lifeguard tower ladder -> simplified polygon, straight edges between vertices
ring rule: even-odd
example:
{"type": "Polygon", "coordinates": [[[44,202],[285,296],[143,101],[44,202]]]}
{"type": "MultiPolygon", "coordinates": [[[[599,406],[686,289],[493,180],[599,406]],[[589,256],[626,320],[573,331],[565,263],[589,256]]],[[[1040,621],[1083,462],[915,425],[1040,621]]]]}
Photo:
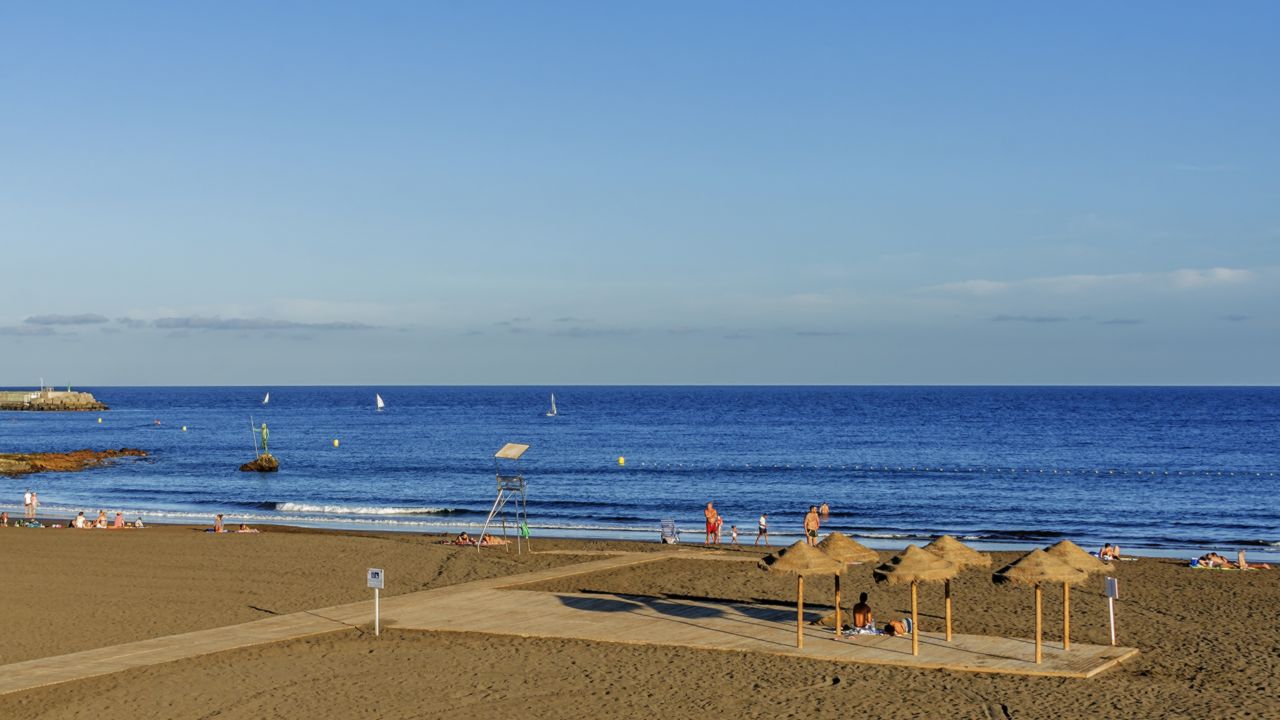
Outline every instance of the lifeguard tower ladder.
{"type": "Polygon", "coordinates": [[[507,443],[494,455],[497,495],[485,522],[480,538],[477,538],[477,549],[481,548],[481,542],[496,518],[500,516],[503,538],[507,539],[508,504],[512,507],[516,532],[516,545],[518,554],[530,548],[527,515],[526,481],[515,464],[529,448],[527,444],[507,443]]]}

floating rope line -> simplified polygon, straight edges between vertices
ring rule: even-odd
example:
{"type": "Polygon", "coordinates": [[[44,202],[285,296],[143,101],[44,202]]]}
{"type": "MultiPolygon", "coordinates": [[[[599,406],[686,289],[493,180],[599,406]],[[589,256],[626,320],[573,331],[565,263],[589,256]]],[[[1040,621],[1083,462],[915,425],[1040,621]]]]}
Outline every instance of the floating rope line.
{"type": "Polygon", "coordinates": [[[985,473],[1018,475],[1027,474],[1077,475],[1155,477],[1280,477],[1280,471],[1255,471],[1210,469],[1190,470],[1111,468],[1031,468],[976,466],[890,465],[852,465],[818,464],[718,463],[701,466],[696,463],[680,463],[639,461],[629,462],[623,471],[641,468],[652,469],[725,470],[833,470],[862,473],[879,472],[895,474],[924,473],[967,474],[979,475],[985,473]]]}

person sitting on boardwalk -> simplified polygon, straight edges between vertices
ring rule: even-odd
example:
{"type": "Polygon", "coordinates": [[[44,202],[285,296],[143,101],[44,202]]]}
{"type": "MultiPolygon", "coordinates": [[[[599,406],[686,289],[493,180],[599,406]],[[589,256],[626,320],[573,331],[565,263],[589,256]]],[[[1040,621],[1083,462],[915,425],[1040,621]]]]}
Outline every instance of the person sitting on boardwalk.
{"type": "Polygon", "coordinates": [[[860,594],[859,601],[852,607],[852,625],[855,630],[867,630],[874,629],[874,623],[872,611],[868,603],[868,594],[864,592],[860,594]]]}

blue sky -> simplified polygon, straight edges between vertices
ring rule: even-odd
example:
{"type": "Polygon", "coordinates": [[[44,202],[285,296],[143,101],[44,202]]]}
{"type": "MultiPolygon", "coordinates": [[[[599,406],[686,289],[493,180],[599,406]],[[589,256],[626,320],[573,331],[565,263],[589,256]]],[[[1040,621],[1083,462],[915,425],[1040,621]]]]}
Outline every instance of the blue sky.
{"type": "Polygon", "coordinates": [[[1056,8],[1012,3],[227,3],[45,3],[0,5],[0,235],[6,271],[0,287],[0,385],[91,384],[817,383],[1280,384],[1280,236],[1277,6],[1270,3],[1073,3],[1056,8]]]}

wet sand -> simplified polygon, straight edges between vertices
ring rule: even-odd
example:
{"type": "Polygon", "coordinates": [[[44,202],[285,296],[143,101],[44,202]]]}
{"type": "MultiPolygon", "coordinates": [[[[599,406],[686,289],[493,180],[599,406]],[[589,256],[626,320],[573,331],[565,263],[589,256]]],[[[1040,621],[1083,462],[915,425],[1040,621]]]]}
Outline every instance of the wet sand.
{"type": "MultiPolygon", "coordinates": [[[[0,717],[78,718],[120,712],[143,718],[209,717],[498,717],[571,718],[684,717],[841,718],[860,715],[895,718],[1280,717],[1280,624],[1273,619],[1280,602],[1280,571],[1194,571],[1172,561],[1146,559],[1113,565],[1123,591],[1118,610],[1121,643],[1141,648],[1139,658],[1091,680],[1010,677],[840,664],[775,656],[573,641],[389,630],[378,639],[361,629],[236,651],[0,696],[0,717]]],[[[587,560],[567,553],[529,555],[443,546],[423,536],[264,528],[262,535],[215,535],[187,528],[163,527],[138,531],[0,530],[0,617],[5,617],[0,664],[369,598],[363,582],[365,567],[386,568],[389,595],[587,560]]],[[[763,573],[751,562],[676,559],[547,583],[546,590],[794,602],[794,578],[763,573]]],[[[1032,625],[1031,590],[992,585],[988,574],[971,570],[955,582],[956,631],[1029,637],[1032,625]]],[[[1107,642],[1105,600],[1096,577],[1072,592],[1073,641],[1107,642]]],[[[854,568],[845,576],[845,607],[865,590],[880,621],[907,614],[907,590],[873,585],[868,568],[854,568]]],[[[657,544],[543,540],[538,550],[661,549],[657,544]]],[[[1060,588],[1045,591],[1046,642],[1060,642],[1060,588]]],[[[941,587],[923,586],[920,603],[926,629],[936,628],[941,614],[941,587]]],[[[805,584],[810,608],[830,601],[830,580],[815,578],[805,584]]]]}

